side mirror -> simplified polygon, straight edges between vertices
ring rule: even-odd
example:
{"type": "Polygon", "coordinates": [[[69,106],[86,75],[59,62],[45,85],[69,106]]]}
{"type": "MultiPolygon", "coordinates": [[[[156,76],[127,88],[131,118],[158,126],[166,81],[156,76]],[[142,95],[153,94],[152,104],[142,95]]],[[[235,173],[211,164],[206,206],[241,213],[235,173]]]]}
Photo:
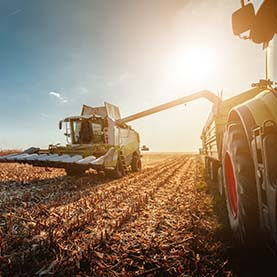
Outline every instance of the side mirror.
{"type": "Polygon", "coordinates": [[[252,3],[249,3],[238,10],[232,14],[232,26],[234,35],[238,36],[247,31],[250,30],[252,25],[253,25],[255,17],[255,12],[254,7],[252,3]]]}
{"type": "Polygon", "coordinates": [[[148,147],[145,145],[143,145],[141,149],[141,151],[149,151],[150,150],[149,147],[148,147]]]}
{"type": "Polygon", "coordinates": [[[59,130],[63,129],[62,128],[62,121],[59,121],[59,130]]]}
{"type": "Polygon", "coordinates": [[[255,17],[255,19],[252,27],[251,28],[250,36],[252,41],[256,43],[262,43],[267,44],[274,36],[276,32],[277,34],[277,1],[275,0],[267,0],[269,1],[264,1],[260,7],[255,17]]]}

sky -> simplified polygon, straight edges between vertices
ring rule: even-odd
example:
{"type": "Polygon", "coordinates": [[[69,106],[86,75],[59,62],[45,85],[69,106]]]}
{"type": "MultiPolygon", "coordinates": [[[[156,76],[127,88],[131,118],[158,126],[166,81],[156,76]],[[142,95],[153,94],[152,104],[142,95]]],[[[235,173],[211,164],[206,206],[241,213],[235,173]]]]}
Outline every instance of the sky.
{"type": "MultiPolygon", "coordinates": [[[[51,0],[47,1],[27,0],[0,0],[0,149],[12,148],[23,149],[33,146],[46,147],[50,144],[67,142],[58,127],[58,121],[68,116],[80,114],[82,105],[101,106],[104,101],[118,105],[123,117],[203,89],[208,89],[216,93],[223,93],[223,99],[228,98],[250,88],[250,84],[264,78],[264,53],[260,45],[256,45],[233,36],[231,25],[231,13],[240,7],[240,0],[79,0],[51,0]]],[[[193,102],[135,121],[129,124],[140,133],[142,144],[149,146],[152,151],[197,151],[201,144],[200,135],[212,105],[204,99],[193,102]]]]}

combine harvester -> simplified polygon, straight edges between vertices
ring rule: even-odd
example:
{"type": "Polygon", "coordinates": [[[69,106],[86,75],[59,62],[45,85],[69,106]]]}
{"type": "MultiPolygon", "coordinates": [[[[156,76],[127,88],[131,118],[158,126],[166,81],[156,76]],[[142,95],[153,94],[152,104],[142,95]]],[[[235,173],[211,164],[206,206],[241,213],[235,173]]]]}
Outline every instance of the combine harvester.
{"type": "Polygon", "coordinates": [[[141,170],[141,164],[139,146],[139,134],[130,127],[125,124],[118,124],[117,122],[120,118],[120,113],[118,107],[105,102],[105,106],[94,108],[84,105],[80,116],[69,117],[59,122],[59,130],[65,125],[65,135],[68,142],[66,146],[54,145],[50,145],[47,150],[32,147],[26,150],[22,153],[0,157],[0,162],[15,162],[29,164],[36,166],[45,167],[64,168],[67,174],[72,176],[77,175],[82,175],[87,170],[91,168],[100,171],[113,171],[114,177],[118,178],[126,174],[129,166],[135,171],[141,170]]]}
{"type": "Polygon", "coordinates": [[[266,67],[266,79],[252,85],[252,89],[224,101],[214,94],[205,90],[121,119],[118,107],[106,103],[104,107],[92,108],[84,105],[81,116],[67,118],[60,122],[60,130],[63,122],[67,124],[65,136],[70,140],[66,146],[50,145],[48,150],[41,150],[37,148],[30,148],[22,153],[5,156],[0,158],[0,162],[15,162],[31,164],[37,166],[55,167],[64,168],[69,175],[78,175],[91,168],[101,171],[112,170],[117,178],[126,174],[129,167],[135,172],[141,169],[139,134],[125,123],[204,97],[213,103],[212,111],[203,130],[201,138],[203,143],[201,152],[205,157],[205,163],[209,178],[218,182],[221,195],[225,197],[230,225],[232,230],[239,242],[251,246],[265,238],[267,242],[277,243],[277,92],[271,80],[277,80],[277,39],[273,37],[277,31],[277,0],[264,0],[256,14],[252,3],[246,4],[241,0],[242,8],[235,12],[232,17],[234,34],[239,36],[248,31],[250,39],[256,43],[262,43],[267,50],[266,67]],[[270,66],[276,70],[269,71],[270,66]]]}

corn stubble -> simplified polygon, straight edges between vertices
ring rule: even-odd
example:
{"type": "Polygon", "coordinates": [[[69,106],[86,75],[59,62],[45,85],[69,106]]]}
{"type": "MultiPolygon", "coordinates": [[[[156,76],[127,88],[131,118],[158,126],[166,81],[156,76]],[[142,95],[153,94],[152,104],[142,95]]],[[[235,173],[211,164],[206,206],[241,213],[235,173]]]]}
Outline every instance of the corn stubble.
{"type": "Polygon", "coordinates": [[[211,198],[203,189],[199,190],[195,184],[203,183],[202,164],[198,156],[180,155],[163,155],[158,159],[156,154],[153,163],[138,173],[131,173],[119,180],[112,180],[91,172],[82,177],[67,177],[62,170],[54,169],[34,168],[28,165],[8,164],[0,164],[0,270],[3,276],[28,276],[32,275],[45,276],[53,275],[106,276],[137,276],[174,275],[213,276],[217,274],[230,275],[225,268],[226,263],[221,252],[223,248],[214,235],[218,225],[212,209],[211,198]]]}

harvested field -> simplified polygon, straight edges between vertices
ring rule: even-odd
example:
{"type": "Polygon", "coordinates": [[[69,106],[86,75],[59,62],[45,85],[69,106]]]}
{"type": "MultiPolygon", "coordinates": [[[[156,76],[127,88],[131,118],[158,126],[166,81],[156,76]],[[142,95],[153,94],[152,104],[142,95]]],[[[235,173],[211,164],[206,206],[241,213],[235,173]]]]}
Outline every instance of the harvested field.
{"type": "Polygon", "coordinates": [[[84,177],[67,177],[63,170],[36,168],[27,165],[9,164],[0,164],[0,270],[3,276],[47,276],[51,275],[64,276],[177,276],[235,276],[248,271],[249,267],[239,265],[244,255],[229,247],[230,235],[224,221],[220,221],[218,217],[224,217],[224,211],[212,192],[214,188],[207,185],[204,178],[202,160],[198,155],[162,154],[144,154],[145,166],[141,172],[130,174],[116,181],[89,171],[84,177]]]}
{"type": "Polygon", "coordinates": [[[16,153],[23,152],[19,150],[0,150],[0,156],[3,156],[16,153]]]}
{"type": "Polygon", "coordinates": [[[144,168],[152,167],[154,166],[162,161],[169,160],[176,157],[184,155],[184,153],[164,152],[165,153],[155,152],[148,152],[147,154],[143,154],[142,162],[144,168]]]}

